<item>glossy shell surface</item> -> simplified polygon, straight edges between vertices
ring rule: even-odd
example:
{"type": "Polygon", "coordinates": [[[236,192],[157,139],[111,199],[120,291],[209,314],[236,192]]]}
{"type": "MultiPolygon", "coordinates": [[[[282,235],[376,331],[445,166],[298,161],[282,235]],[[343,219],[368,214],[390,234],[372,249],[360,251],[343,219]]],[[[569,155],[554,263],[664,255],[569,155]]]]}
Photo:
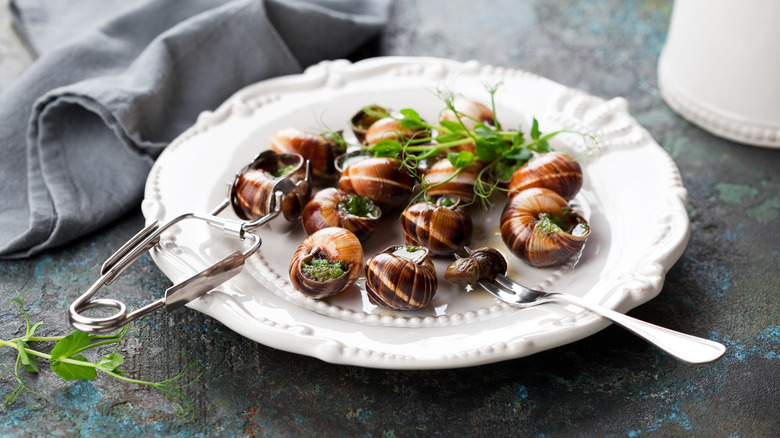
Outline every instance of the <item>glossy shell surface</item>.
{"type": "Polygon", "coordinates": [[[431,202],[418,202],[405,209],[401,218],[401,224],[404,234],[404,238],[407,244],[427,247],[432,256],[448,256],[457,252],[470,243],[473,232],[473,224],[471,216],[464,210],[460,208],[445,207],[431,202]]]}
{"type": "Polygon", "coordinates": [[[382,307],[397,310],[415,310],[424,308],[429,305],[435,294],[438,286],[438,282],[434,265],[428,256],[428,250],[423,248],[424,255],[415,260],[410,260],[394,253],[405,246],[392,246],[368,259],[365,266],[366,290],[370,301],[382,307]]]}
{"type": "Polygon", "coordinates": [[[307,296],[319,299],[335,295],[352,285],[360,275],[362,270],[364,253],[361,243],[353,233],[342,228],[332,227],[322,229],[309,236],[303,241],[295,252],[289,266],[289,277],[294,287],[307,296]],[[340,262],[348,267],[344,274],[335,279],[327,281],[315,281],[304,275],[302,266],[316,257],[321,257],[332,263],[340,262]]]}
{"type": "Polygon", "coordinates": [[[353,115],[350,120],[350,127],[358,142],[359,143],[364,143],[369,127],[378,120],[382,118],[381,114],[390,113],[387,109],[381,106],[373,104],[366,107],[362,108],[353,115]]]}
{"type": "Polygon", "coordinates": [[[399,160],[391,158],[372,157],[358,160],[347,166],[341,175],[338,182],[338,188],[350,193],[355,193],[369,198],[379,205],[383,212],[387,213],[406,204],[413,191],[415,180],[407,172],[399,160]]]}
{"type": "Polygon", "coordinates": [[[231,204],[236,215],[242,219],[254,221],[268,214],[273,209],[273,191],[281,179],[289,179],[297,186],[282,198],[282,214],[288,221],[293,222],[299,219],[304,205],[308,202],[311,190],[309,184],[302,181],[305,176],[304,159],[299,154],[281,153],[263,153],[236,175],[230,190],[231,204]]]}
{"type": "Polygon", "coordinates": [[[464,204],[472,201],[474,197],[474,186],[480,171],[483,167],[482,162],[474,162],[464,167],[457,175],[453,176],[457,170],[448,159],[441,159],[431,166],[425,174],[425,179],[432,187],[426,191],[428,196],[433,197],[448,195],[454,195],[459,197],[464,204]]]}
{"type": "Polygon", "coordinates": [[[328,184],[336,179],[338,175],[335,170],[334,161],[336,157],[344,152],[345,148],[334,141],[321,135],[313,134],[294,127],[288,127],[275,132],[270,139],[270,149],[282,153],[294,153],[299,154],[311,161],[313,182],[318,185],[328,184]]]}
{"type": "Polygon", "coordinates": [[[419,135],[423,135],[424,130],[415,130],[409,129],[401,125],[398,119],[391,117],[386,117],[380,119],[375,122],[367,129],[364,140],[364,144],[372,145],[376,144],[383,140],[391,140],[402,141],[407,140],[419,135]]]}
{"type": "Polygon", "coordinates": [[[559,265],[579,254],[590,234],[590,229],[585,219],[581,214],[571,210],[567,200],[551,190],[542,188],[530,188],[519,193],[509,200],[504,209],[501,216],[501,237],[508,248],[518,257],[537,267],[545,267],[559,265]],[[571,211],[570,220],[585,227],[583,232],[574,234],[558,229],[551,231],[542,226],[540,220],[542,215],[561,215],[571,211]]]}
{"type": "Polygon", "coordinates": [[[336,188],[326,188],[316,193],[303,210],[301,222],[306,233],[310,235],[321,229],[329,227],[341,227],[353,232],[361,242],[365,242],[373,233],[382,218],[381,208],[375,206],[372,213],[367,216],[360,216],[352,214],[346,210],[340,205],[350,196],[361,196],[353,195],[336,188]]]}
{"type": "Polygon", "coordinates": [[[546,188],[554,191],[567,200],[572,200],[582,187],[583,179],[581,166],[574,158],[564,152],[546,152],[534,158],[514,172],[509,183],[510,196],[528,188],[537,187],[546,188]]]}

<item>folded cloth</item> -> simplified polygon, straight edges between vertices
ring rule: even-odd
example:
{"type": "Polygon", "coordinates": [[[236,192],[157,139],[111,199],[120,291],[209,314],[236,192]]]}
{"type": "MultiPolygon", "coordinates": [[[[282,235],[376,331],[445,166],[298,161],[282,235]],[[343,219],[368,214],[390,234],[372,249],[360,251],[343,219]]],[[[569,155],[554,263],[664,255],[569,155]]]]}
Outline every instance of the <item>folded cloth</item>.
{"type": "Polygon", "coordinates": [[[301,72],[304,67],[319,61],[347,56],[380,33],[389,15],[390,0],[67,0],[10,0],[15,27],[38,58],[22,76],[0,95],[0,238],[0,258],[22,258],[65,243],[93,231],[123,215],[141,202],[144,183],[154,160],[169,142],[194,122],[201,111],[212,110],[240,88],[265,78],[301,72]]]}

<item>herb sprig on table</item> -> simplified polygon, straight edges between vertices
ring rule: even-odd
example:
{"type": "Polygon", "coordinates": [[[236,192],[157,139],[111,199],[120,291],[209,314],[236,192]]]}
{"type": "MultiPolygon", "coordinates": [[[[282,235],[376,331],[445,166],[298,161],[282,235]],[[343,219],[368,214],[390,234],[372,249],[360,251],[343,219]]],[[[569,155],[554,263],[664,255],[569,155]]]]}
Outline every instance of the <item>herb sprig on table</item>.
{"type": "Polygon", "coordinates": [[[36,374],[40,372],[39,360],[49,361],[51,370],[65,380],[94,380],[100,372],[122,381],[152,387],[161,391],[175,403],[175,415],[188,421],[192,419],[194,412],[190,401],[183,390],[194,383],[201,376],[200,372],[188,382],[184,379],[195,368],[195,364],[191,359],[183,370],[171,378],[155,382],[127,377],[121,367],[124,362],[124,356],[118,352],[121,343],[130,332],[127,325],[113,334],[105,335],[96,335],[84,333],[76,330],[66,336],[41,336],[37,334],[44,322],[31,323],[24,305],[24,300],[27,294],[20,295],[17,290],[16,295],[10,301],[10,305],[17,304],[25,320],[25,335],[8,340],[0,339],[0,346],[16,349],[17,357],[13,367],[0,363],[0,367],[11,374],[17,383],[13,390],[6,396],[3,403],[7,405],[13,404],[19,396],[26,392],[36,396],[42,403],[35,408],[45,408],[46,402],[43,396],[26,385],[23,376],[23,370],[36,374]],[[82,353],[102,347],[114,345],[113,352],[104,355],[98,360],[91,361],[82,353]],[[32,348],[30,344],[51,343],[55,344],[48,353],[32,348]]]}

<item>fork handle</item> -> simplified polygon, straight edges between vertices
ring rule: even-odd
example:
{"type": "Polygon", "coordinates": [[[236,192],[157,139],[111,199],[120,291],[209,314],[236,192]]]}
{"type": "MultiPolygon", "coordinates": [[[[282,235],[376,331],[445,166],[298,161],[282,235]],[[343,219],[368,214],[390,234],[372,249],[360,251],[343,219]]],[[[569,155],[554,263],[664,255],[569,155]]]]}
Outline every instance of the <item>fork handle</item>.
{"type": "Polygon", "coordinates": [[[690,335],[652,324],[589,302],[576,296],[559,293],[549,293],[548,297],[559,301],[563,301],[585,309],[607,318],[632,332],[676,358],[683,361],[695,364],[710,362],[720,358],[725,352],[725,346],[714,341],[690,335]]]}

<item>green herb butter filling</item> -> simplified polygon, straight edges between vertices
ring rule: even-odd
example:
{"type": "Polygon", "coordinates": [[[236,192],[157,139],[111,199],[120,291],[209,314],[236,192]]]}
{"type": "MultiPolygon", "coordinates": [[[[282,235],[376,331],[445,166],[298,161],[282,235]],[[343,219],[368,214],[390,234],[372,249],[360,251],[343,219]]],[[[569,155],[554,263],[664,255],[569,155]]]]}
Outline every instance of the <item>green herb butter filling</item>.
{"type": "Polygon", "coordinates": [[[536,223],[536,228],[547,234],[552,235],[562,231],[575,236],[582,236],[588,233],[589,226],[580,220],[577,214],[574,210],[567,208],[563,208],[558,214],[542,213],[536,223]]]}
{"type": "Polygon", "coordinates": [[[455,206],[458,203],[459,199],[458,197],[450,195],[446,195],[444,196],[438,197],[435,202],[438,205],[447,208],[455,206]]]}
{"type": "Polygon", "coordinates": [[[278,168],[276,172],[268,172],[272,177],[277,178],[285,175],[296,168],[298,164],[292,164],[287,166],[279,168],[278,168]]]}
{"type": "Polygon", "coordinates": [[[349,265],[342,262],[330,262],[327,258],[320,256],[315,256],[308,261],[303,263],[301,268],[304,275],[311,280],[318,282],[325,282],[337,279],[345,274],[349,269],[349,265]]]}
{"type": "Polygon", "coordinates": [[[378,208],[370,198],[359,195],[351,194],[345,196],[339,204],[339,208],[354,216],[363,217],[374,219],[378,217],[381,213],[380,209],[378,208]]]}

